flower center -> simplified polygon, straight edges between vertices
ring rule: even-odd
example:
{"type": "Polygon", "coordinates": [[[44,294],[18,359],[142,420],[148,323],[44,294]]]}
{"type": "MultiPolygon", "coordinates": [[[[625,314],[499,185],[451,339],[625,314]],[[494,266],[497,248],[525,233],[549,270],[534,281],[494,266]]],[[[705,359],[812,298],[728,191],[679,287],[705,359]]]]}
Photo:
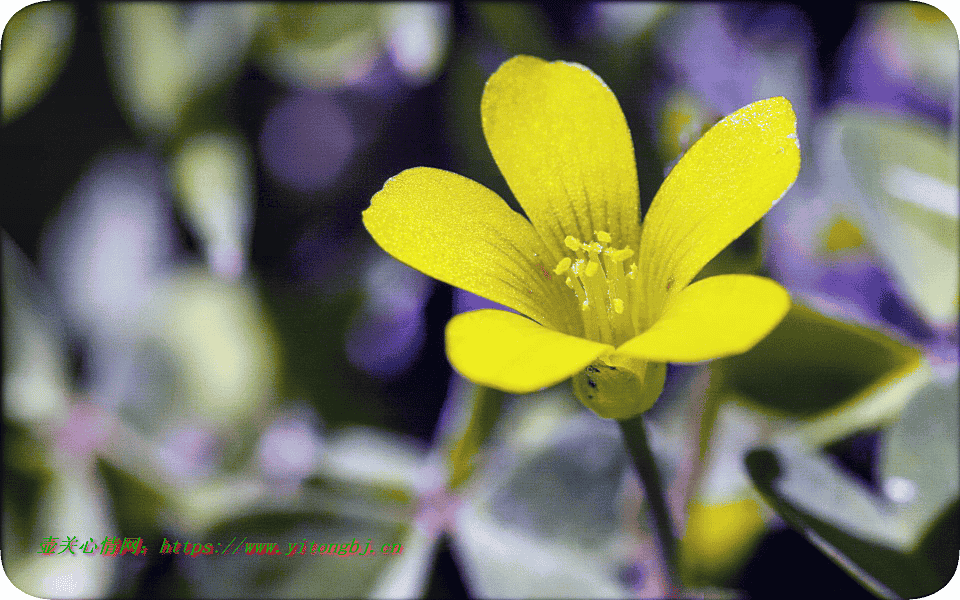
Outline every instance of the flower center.
{"type": "Polygon", "coordinates": [[[611,246],[612,239],[609,233],[602,231],[595,231],[596,241],[585,243],[572,236],[567,236],[563,243],[577,255],[575,259],[564,257],[553,270],[556,275],[569,274],[565,281],[566,285],[574,291],[579,302],[584,325],[584,337],[617,346],[634,336],[636,329],[628,307],[634,294],[632,281],[636,279],[637,266],[635,262],[629,265],[630,271],[624,274],[623,263],[634,255],[634,251],[628,247],[617,249],[611,246]]]}

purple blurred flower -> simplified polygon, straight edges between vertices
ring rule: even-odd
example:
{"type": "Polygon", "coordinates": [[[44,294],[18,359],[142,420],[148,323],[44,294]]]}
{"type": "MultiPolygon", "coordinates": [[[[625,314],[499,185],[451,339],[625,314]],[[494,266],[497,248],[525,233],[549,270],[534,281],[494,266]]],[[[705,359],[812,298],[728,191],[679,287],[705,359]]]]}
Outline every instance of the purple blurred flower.
{"type": "Polygon", "coordinates": [[[89,387],[106,401],[116,402],[129,391],[130,379],[134,371],[132,346],[146,306],[156,288],[157,282],[173,259],[175,230],[172,209],[164,195],[159,162],[147,154],[125,150],[105,154],[96,159],[56,216],[48,224],[41,238],[41,265],[46,277],[58,295],[70,324],[77,333],[89,343],[89,387]]]}
{"type": "Polygon", "coordinates": [[[734,26],[731,17],[751,11],[750,6],[737,8],[735,13],[718,4],[695,4],[666,20],[658,32],[660,53],[680,87],[690,90],[707,103],[719,115],[730,114],[742,106],[766,97],[785,96],[790,100],[798,117],[798,134],[804,139],[804,126],[810,122],[812,86],[815,75],[811,28],[803,13],[795,7],[780,6],[753,9],[752,26],[746,30],[734,26]]]}
{"type": "Polygon", "coordinates": [[[316,469],[323,450],[323,441],[316,424],[316,415],[306,411],[292,411],[282,415],[266,428],[260,439],[257,451],[257,461],[262,474],[274,484],[286,489],[294,489],[302,480],[316,469]]]}
{"type": "Polygon", "coordinates": [[[356,125],[332,93],[299,90],[286,96],[270,109],[262,126],[259,142],[263,162],[268,171],[287,187],[302,193],[309,193],[332,186],[356,151],[357,143],[356,125]]]}
{"type": "Polygon", "coordinates": [[[425,339],[425,318],[424,309],[435,285],[434,280],[381,253],[374,253],[368,258],[364,276],[363,287],[365,292],[363,305],[351,321],[347,334],[346,349],[349,360],[356,367],[372,375],[387,379],[393,378],[408,368],[417,357],[425,339]]]}
{"type": "Polygon", "coordinates": [[[835,95],[841,99],[877,104],[926,116],[944,124],[957,122],[958,76],[960,61],[956,30],[946,16],[936,8],[919,3],[874,4],[864,10],[844,44],[844,50],[839,57],[839,70],[834,86],[835,95]]]}

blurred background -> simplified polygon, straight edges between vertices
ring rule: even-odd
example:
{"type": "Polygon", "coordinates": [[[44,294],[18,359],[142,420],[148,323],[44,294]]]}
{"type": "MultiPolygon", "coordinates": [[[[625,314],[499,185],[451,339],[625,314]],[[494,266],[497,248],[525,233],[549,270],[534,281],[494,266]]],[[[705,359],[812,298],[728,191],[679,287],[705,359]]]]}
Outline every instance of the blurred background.
{"type": "Polygon", "coordinates": [[[3,261],[3,569],[16,586],[39,597],[519,597],[652,597],[663,592],[640,490],[613,425],[578,405],[566,384],[519,398],[479,389],[452,372],[443,352],[443,327],[453,314],[490,304],[421,275],[380,251],[363,227],[359,215],[388,178],[411,166],[441,167],[473,178],[516,205],[483,140],[479,101],[487,76],[516,53],[580,62],[601,76],[619,99],[634,138],[643,211],[673,164],[717,119],[755,100],[782,94],[795,106],[803,161],[800,178],[774,210],[708,265],[701,276],[735,272],[773,276],[790,290],[796,306],[770,338],[745,355],[702,365],[670,367],[665,393],[650,414],[653,440],[675,514],[686,585],[704,597],[921,597],[945,585],[957,565],[958,75],[960,59],[956,27],[938,9],[917,3],[803,5],[611,3],[545,4],[455,3],[136,3],[85,5],[49,2],[23,8],[7,25],[2,37],[3,261]],[[404,544],[402,555],[350,558],[159,554],[162,539],[227,546],[232,542],[404,544]],[[113,558],[80,553],[79,543],[140,536],[149,552],[113,558]],[[77,554],[38,555],[43,539],[77,537],[77,554]]]}

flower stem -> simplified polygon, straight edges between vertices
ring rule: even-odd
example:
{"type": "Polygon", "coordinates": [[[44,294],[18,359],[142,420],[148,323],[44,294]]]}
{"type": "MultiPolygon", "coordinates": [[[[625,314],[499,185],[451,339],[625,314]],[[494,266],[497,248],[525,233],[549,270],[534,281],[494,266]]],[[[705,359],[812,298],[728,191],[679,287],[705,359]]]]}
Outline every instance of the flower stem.
{"type": "Polygon", "coordinates": [[[505,394],[501,391],[476,384],[471,384],[473,388],[469,420],[462,433],[450,450],[449,461],[451,468],[450,489],[455,490],[465,483],[476,466],[476,455],[494,428],[502,410],[505,394]]]}
{"type": "Polygon", "coordinates": [[[653,454],[647,438],[646,425],[641,414],[630,418],[618,421],[625,444],[634,464],[643,487],[654,531],[656,535],[664,573],[674,596],[680,592],[677,545],[670,514],[666,501],[665,493],[653,454]]]}

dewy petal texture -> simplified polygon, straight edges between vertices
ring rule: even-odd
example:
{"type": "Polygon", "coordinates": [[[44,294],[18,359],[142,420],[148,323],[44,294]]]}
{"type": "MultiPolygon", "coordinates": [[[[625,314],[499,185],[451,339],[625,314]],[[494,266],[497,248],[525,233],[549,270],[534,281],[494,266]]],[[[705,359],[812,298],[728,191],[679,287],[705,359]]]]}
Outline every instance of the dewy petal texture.
{"type": "Polygon", "coordinates": [[[479,310],[455,316],[448,324],[446,330],[446,351],[451,364],[466,378],[476,383],[516,394],[529,393],[563,381],[585,368],[599,356],[614,351],[612,346],[551,330],[519,315],[498,310],[479,310]]]}
{"type": "Polygon", "coordinates": [[[639,236],[638,187],[632,139],[620,106],[610,89],[592,71],[578,64],[559,62],[548,63],[535,57],[518,56],[504,63],[488,80],[480,103],[484,134],[498,167],[530,220],[559,259],[567,254],[562,243],[569,234],[580,240],[593,240],[595,230],[608,232],[618,246],[635,245],[639,236]]]}
{"type": "Polygon", "coordinates": [[[674,297],[658,321],[649,329],[621,346],[616,352],[651,361],[684,363],[699,362],[746,352],[777,326],[789,310],[790,296],[783,287],[770,279],[749,275],[721,275],[699,281],[689,286],[674,297]]]}
{"type": "Polygon", "coordinates": [[[652,325],[670,296],[680,292],[706,263],[763,216],[791,186],[799,170],[800,152],[796,131],[796,118],[788,100],[779,97],[755,102],[722,119],[691,147],[670,173],[656,195],[646,216],[639,257],[643,272],[642,287],[646,309],[640,316],[641,324],[652,325]]]}
{"type": "Polygon", "coordinates": [[[483,186],[459,175],[438,169],[421,167],[407,170],[387,181],[383,189],[372,198],[370,207],[363,212],[363,222],[377,243],[395,258],[430,276],[514,309],[545,325],[560,329],[564,324],[560,320],[570,312],[558,309],[559,287],[550,284],[549,269],[553,266],[537,233],[527,220],[513,210],[495,193],[483,186]]]}

